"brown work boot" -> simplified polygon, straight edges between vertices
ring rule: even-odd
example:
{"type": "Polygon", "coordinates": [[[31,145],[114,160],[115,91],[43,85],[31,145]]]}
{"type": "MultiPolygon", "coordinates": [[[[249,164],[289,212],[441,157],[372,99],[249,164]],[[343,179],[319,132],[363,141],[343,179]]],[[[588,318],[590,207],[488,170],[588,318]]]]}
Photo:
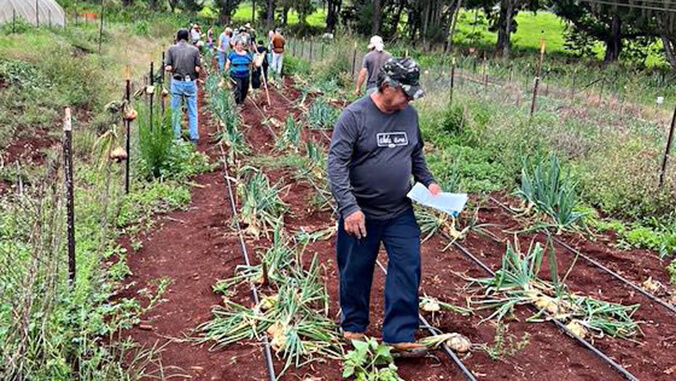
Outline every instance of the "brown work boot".
{"type": "Polygon", "coordinates": [[[343,337],[346,341],[350,342],[354,340],[359,341],[365,341],[365,334],[360,332],[357,332],[343,331],[343,337]]]}
{"type": "Polygon", "coordinates": [[[427,356],[427,347],[422,344],[411,342],[406,342],[402,343],[384,343],[391,347],[391,352],[394,357],[412,358],[423,357],[427,356]]]}

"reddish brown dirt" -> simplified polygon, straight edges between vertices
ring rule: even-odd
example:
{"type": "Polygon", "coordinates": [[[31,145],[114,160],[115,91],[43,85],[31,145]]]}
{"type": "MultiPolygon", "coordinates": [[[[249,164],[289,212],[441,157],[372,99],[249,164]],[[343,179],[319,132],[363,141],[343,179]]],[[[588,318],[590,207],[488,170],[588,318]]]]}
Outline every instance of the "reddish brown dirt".
{"type": "MultiPolygon", "coordinates": [[[[186,374],[197,380],[219,380],[228,379],[259,380],[265,378],[265,368],[261,367],[263,356],[261,350],[256,346],[234,345],[222,350],[209,352],[210,344],[194,345],[185,335],[198,336],[192,332],[198,325],[211,319],[211,308],[220,302],[220,297],[212,292],[212,287],[216,280],[231,276],[236,266],[242,263],[237,237],[230,229],[231,210],[228,202],[222,169],[217,169],[212,172],[197,176],[194,182],[200,186],[192,189],[192,202],[187,210],[174,212],[161,217],[144,239],[142,249],[128,257],[128,263],[134,275],[127,282],[134,285],[120,297],[134,297],[138,290],[148,287],[157,279],[167,277],[173,281],[165,296],[166,302],[161,304],[144,317],[144,323],[127,332],[134,340],[148,347],[156,343],[167,344],[162,354],[162,362],[167,374],[186,374]]],[[[215,127],[209,121],[208,114],[201,112],[199,150],[208,153],[213,159],[218,153],[210,144],[208,134],[215,132],[215,127]]],[[[121,242],[129,252],[133,252],[127,238],[121,242]]],[[[200,89],[200,106],[204,97],[200,89]]]]}
{"type": "MultiPolygon", "coordinates": [[[[597,233],[590,239],[580,234],[564,233],[559,239],[588,256],[592,258],[636,284],[641,285],[650,278],[661,283],[665,288],[659,291],[658,295],[669,299],[669,295],[666,294],[669,288],[674,288],[670,284],[670,277],[665,268],[668,262],[661,260],[655,252],[640,249],[624,250],[617,249],[618,239],[617,234],[612,232],[597,233]]],[[[497,196],[498,200],[506,204],[516,206],[519,202],[512,197],[504,196],[497,196]]]]}
{"type": "MultiPolygon", "coordinates": [[[[498,361],[491,360],[485,353],[477,352],[465,359],[466,364],[479,376],[486,379],[518,379],[540,377],[544,368],[552,379],[610,379],[619,378],[606,365],[589,353],[581,353],[577,345],[550,326],[513,322],[509,329],[520,339],[523,332],[530,333],[529,345],[517,354],[498,361]],[[551,364],[552,357],[559,360],[551,364]]],[[[481,277],[480,271],[465,259],[449,262],[448,257],[452,254],[440,252],[443,245],[437,237],[423,245],[423,269],[435,269],[424,271],[423,290],[429,294],[460,305],[464,304],[463,296],[467,293],[463,289],[464,281],[454,273],[481,277]]],[[[290,212],[285,221],[285,227],[291,231],[303,228],[310,230],[330,226],[334,221],[329,212],[317,213],[308,208],[313,190],[310,185],[292,179],[289,171],[283,169],[266,171],[273,183],[285,179],[291,188],[281,196],[290,207],[290,212]]],[[[462,375],[441,352],[434,354],[439,357],[415,361],[398,361],[401,377],[413,380],[440,379],[463,379],[462,375]]],[[[492,343],[496,329],[488,323],[479,326],[481,316],[463,317],[444,312],[430,317],[433,322],[447,332],[455,331],[465,334],[475,343],[492,343]]],[[[306,253],[319,255],[320,262],[327,266],[326,280],[331,299],[331,314],[338,313],[338,280],[334,257],[333,239],[311,244],[306,253]]],[[[372,295],[371,325],[367,333],[378,338],[382,322],[384,282],[384,275],[377,270],[374,279],[374,291],[372,295]]],[[[329,370],[338,368],[340,364],[329,362],[329,370]]],[[[382,251],[381,260],[386,264],[386,255],[382,251]]],[[[525,319],[525,312],[521,311],[519,316],[525,319]]],[[[306,255],[306,262],[310,261],[311,255],[306,255]]]]}
{"type": "MultiPolygon", "coordinates": [[[[566,282],[572,292],[626,305],[641,304],[634,316],[635,320],[643,322],[640,326],[645,336],[637,338],[638,343],[608,337],[593,340],[594,345],[615,360],[640,379],[659,380],[673,379],[671,375],[676,365],[676,354],[672,351],[676,343],[676,327],[673,323],[675,318],[666,309],[634,291],[603,271],[579,258],[566,282]]],[[[506,243],[511,237],[501,230],[513,231],[519,224],[510,213],[497,206],[492,205],[481,210],[479,214],[479,222],[498,225],[492,231],[503,239],[502,243],[496,242],[475,234],[470,235],[462,244],[489,266],[495,270],[499,268],[506,243]]],[[[556,244],[557,266],[561,277],[571,266],[574,256],[556,244]]],[[[546,240],[542,235],[521,235],[520,242],[523,251],[527,248],[533,238],[544,244],[546,240]]],[[[549,279],[550,270],[544,260],[540,276],[544,279],[549,279]]],[[[625,276],[632,271],[631,266],[623,267],[625,276]]],[[[609,252],[613,252],[610,248],[605,248],[609,252]]],[[[457,251],[458,257],[463,255],[457,251]]],[[[608,257],[609,262],[614,257],[608,257]]]]}
{"type": "MultiPolygon", "coordinates": [[[[129,264],[135,275],[129,280],[136,283],[126,294],[132,296],[155,279],[165,276],[175,280],[165,298],[169,300],[154,309],[145,319],[153,330],[144,330],[137,327],[129,332],[132,337],[146,346],[167,341],[167,337],[183,338],[182,334],[195,335],[192,330],[199,324],[211,319],[211,307],[221,302],[211,289],[216,280],[231,276],[242,260],[236,236],[230,227],[231,212],[221,169],[197,177],[192,202],[188,210],[175,212],[161,218],[154,230],[143,241],[143,249],[129,257],[129,264]]],[[[481,351],[475,351],[462,360],[481,379],[519,380],[523,379],[578,380],[621,379],[607,365],[549,324],[523,323],[529,312],[521,307],[516,314],[522,320],[510,322],[507,336],[515,336],[518,342],[524,332],[530,333],[529,344],[518,353],[494,361],[481,351]]],[[[196,380],[231,379],[258,380],[267,378],[260,343],[249,342],[210,352],[207,345],[195,345],[187,341],[170,341],[161,357],[163,365],[179,367],[196,380]]],[[[660,308],[644,303],[636,316],[647,321],[643,327],[646,339],[643,346],[606,338],[595,343],[641,379],[668,379],[669,365],[675,364],[670,348],[676,335],[663,313],[647,316],[646,311],[660,308]],[[660,335],[668,340],[657,341],[660,335]]],[[[476,277],[484,276],[480,269],[455,250],[442,251],[444,243],[436,237],[423,244],[423,292],[458,305],[465,305],[465,281],[458,275],[476,277]]],[[[291,233],[303,227],[309,231],[335,224],[330,212],[318,212],[310,207],[313,188],[308,184],[293,178],[291,170],[265,170],[273,182],[281,181],[289,186],[282,197],[291,209],[285,220],[285,226],[291,233]]],[[[463,376],[451,361],[439,351],[427,359],[397,361],[400,375],[406,380],[462,380],[463,376]]],[[[489,322],[480,323],[482,316],[464,317],[446,312],[426,316],[443,331],[464,333],[475,343],[493,343],[496,328],[489,322]]],[[[331,299],[330,316],[338,316],[338,283],[332,238],[310,244],[303,259],[307,265],[315,253],[326,270],[324,276],[331,299]]],[[[241,111],[247,128],[246,138],[254,149],[254,154],[270,153],[274,144],[271,133],[262,123],[260,114],[248,100],[241,111]]],[[[340,380],[341,366],[340,361],[328,360],[296,370],[289,370],[283,379],[294,380],[312,376],[324,380],[340,380]]],[[[488,264],[497,269],[505,245],[471,234],[464,243],[488,264]]],[[[574,291],[588,291],[598,295],[598,284],[614,284],[592,269],[582,267],[579,261],[568,282],[574,291]]],[[[367,333],[378,338],[382,323],[384,275],[376,269],[371,300],[371,325],[367,333]]],[[[480,221],[496,223],[503,227],[519,225],[494,207],[480,211],[480,221]]],[[[602,298],[628,303],[646,302],[618,287],[603,288],[602,298]]],[[[288,101],[272,90],[270,114],[283,121],[289,107],[288,101]]],[[[267,239],[249,240],[247,245],[254,262],[257,254],[271,245],[267,239]]],[[[199,150],[209,150],[204,131],[214,131],[203,113],[200,126],[202,137],[199,150]]],[[[247,306],[252,302],[248,288],[240,287],[232,299],[247,306]]],[[[567,268],[565,254],[559,254],[560,269],[567,268]]],[[[326,144],[326,136],[305,136],[311,138],[326,144]]],[[[274,367],[279,371],[283,365],[277,358],[274,367]]],[[[380,260],[387,262],[384,251],[380,260]]],[[[498,235],[501,229],[492,228],[498,235]]]]}
{"type": "Polygon", "coordinates": [[[50,137],[47,131],[41,130],[36,131],[34,136],[18,138],[11,142],[9,146],[1,153],[3,162],[8,165],[18,161],[23,165],[29,164],[39,165],[44,162],[45,156],[44,150],[52,146],[57,140],[56,138],[50,137]]]}

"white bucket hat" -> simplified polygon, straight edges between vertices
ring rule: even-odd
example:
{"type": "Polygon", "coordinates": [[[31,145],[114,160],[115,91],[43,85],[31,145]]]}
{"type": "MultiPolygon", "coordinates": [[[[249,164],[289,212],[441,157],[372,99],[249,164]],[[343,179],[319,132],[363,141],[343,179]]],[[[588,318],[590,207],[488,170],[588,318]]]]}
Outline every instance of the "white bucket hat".
{"type": "Polygon", "coordinates": [[[379,36],[376,35],[371,37],[368,47],[368,49],[374,49],[374,48],[378,51],[383,51],[384,49],[384,44],[383,39],[379,36]]]}

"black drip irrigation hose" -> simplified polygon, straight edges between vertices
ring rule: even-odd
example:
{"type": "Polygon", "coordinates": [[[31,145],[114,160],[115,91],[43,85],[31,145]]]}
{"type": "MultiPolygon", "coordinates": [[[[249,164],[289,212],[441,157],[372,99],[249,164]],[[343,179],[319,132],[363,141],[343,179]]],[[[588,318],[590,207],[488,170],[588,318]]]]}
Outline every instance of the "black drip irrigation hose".
{"type": "MultiPolygon", "coordinates": [[[[552,237],[554,242],[561,246],[570,252],[579,256],[598,268],[609,274],[626,285],[637,291],[644,296],[661,305],[670,311],[671,313],[676,314],[676,307],[628,280],[622,276],[590,257],[577,250],[556,237],[552,237]]],[[[510,213],[514,214],[514,212],[506,205],[491,196],[488,196],[489,200],[495,203],[510,213]]]]}
{"type": "MultiPolygon", "coordinates": [[[[221,156],[223,160],[224,176],[227,183],[228,193],[234,219],[237,225],[238,233],[242,254],[246,265],[250,267],[250,262],[245,242],[240,223],[231,183],[227,161],[222,145],[220,146],[221,156]]],[[[264,351],[266,366],[270,381],[276,381],[277,379],[274,367],[270,345],[267,335],[263,335],[262,340],[264,344],[264,351]]],[[[259,298],[257,290],[254,284],[251,283],[252,298],[257,306],[259,303],[259,298]]]]}
{"type": "MultiPolygon", "coordinates": [[[[636,377],[619,364],[617,363],[600,350],[584,339],[574,334],[559,320],[544,312],[551,319],[547,320],[554,324],[569,336],[576,340],[585,347],[590,350],[601,359],[607,363],[625,378],[631,381],[639,381],[636,377]]],[[[492,276],[495,276],[495,272],[492,270],[463,246],[456,242],[452,244],[463,253],[467,257],[480,267],[486,272],[492,276]]],[[[448,238],[445,233],[442,234],[448,238]]]]}
{"type": "MultiPolygon", "coordinates": [[[[442,347],[447,356],[458,366],[463,373],[467,380],[476,381],[474,374],[467,368],[459,357],[450,349],[446,343],[442,343],[442,347]]],[[[419,312],[418,316],[420,321],[425,329],[433,336],[437,336],[437,332],[435,328],[429,324],[429,322],[419,312]]],[[[388,272],[378,259],[376,262],[379,267],[386,276],[388,272]]]]}

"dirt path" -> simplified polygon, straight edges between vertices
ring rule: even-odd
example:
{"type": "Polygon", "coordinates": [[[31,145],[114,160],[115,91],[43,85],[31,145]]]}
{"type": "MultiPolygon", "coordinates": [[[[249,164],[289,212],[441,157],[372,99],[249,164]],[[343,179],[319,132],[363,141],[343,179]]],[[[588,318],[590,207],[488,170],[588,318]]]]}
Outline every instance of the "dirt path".
{"type": "MultiPolygon", "coordinates": [[[[220,298],[211,291],[216,280],[231,276],[236,266],[242,262],[237,239],[230,226],[231,209],[227,201],[227,191],[222,171],[219,167],[212,172],[200,175],[193,181],[198,185],[192,189],[192,200],[187,210],[174,212],[161,217],[142,240],[143,248],[128,257],[128,263],[133,273],[127,282],[135,285],[121,296],[134,296],[137,291],[153,284],[159,278],[169,278],[172,283],[164,297],[167,301],[155,308],[144,318],[144,322],[129,331],[130,337],[148,348],[156,343],[167,344],[162,354],[162,363],[166,370],[165,374],[186,374],[197,380],[213,380],[236,379],[256,380],[265,378],[265,368],[259,367],[232,366],[244,358],[250,359],[263,358],[260,348],[253,346],[231,346],[224,350],[209,352],[210,344],[196,345],[185,338],[200,324],[211,319],[211,308],[220,302],[220,298]]],[[[216,160],[218,153],[208,136],[216,131],[202,103],[204,94],[200,89],[200,143],[198,149],[216,160]]],[[[129,252],[133,252],[127,239],[123,243],[129,252]]]]}

